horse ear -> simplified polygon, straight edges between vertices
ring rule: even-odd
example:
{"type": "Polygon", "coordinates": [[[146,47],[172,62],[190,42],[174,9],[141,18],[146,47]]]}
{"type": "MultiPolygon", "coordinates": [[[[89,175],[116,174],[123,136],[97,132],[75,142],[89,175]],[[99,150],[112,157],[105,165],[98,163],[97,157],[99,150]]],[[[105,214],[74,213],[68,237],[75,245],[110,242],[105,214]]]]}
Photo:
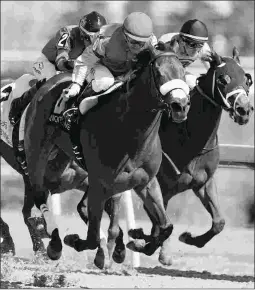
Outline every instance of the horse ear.
{"type": "Polygon", "coordinates": [[[235,46],[233,49],[233,58],[239,65],[240,63],[239,55],[240,55],[238,50],[235,46]]]}
{"type": "Polygon", "coordinates": [[[156,46],[156,49],[162,51],[166,51],[166,46],[164,42],[160,41],[159,41],[156,46]]]}
{"type": "Polygon", "coordinates": [[[222,59],[220,55],[219,56],[213,48],[211,50],[211,60],[212,58],[211,64],[212,66],[212,64],[218,66],[222,63],[222,59]]]}

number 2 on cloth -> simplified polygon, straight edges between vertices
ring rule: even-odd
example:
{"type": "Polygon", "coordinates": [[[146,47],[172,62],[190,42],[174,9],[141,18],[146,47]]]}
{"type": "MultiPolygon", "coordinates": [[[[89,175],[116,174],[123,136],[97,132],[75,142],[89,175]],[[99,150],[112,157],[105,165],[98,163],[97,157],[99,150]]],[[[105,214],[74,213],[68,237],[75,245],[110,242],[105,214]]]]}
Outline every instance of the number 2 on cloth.
{"type": "Polygon", "coordinates": [[[58,43],[59,48],[60,47],[64,47],[65,46],[67,41],[68,35],[67,33],[64,33],[61,37],[58,43]]]}

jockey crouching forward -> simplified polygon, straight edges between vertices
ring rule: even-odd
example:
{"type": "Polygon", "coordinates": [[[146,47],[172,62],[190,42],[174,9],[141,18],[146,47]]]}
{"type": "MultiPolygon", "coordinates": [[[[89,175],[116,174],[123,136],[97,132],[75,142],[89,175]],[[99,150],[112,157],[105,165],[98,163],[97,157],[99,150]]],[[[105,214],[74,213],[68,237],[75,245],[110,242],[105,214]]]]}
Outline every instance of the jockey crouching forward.
{"type": "Polygon", "coordinates": [[[32,71],[38,82],[33,86],[19,98],[15,99],[11,107],[9,115],[9,120],[13,125],[20,119],[22,111],[29,103],[40,86],[47,80],[52,77],[58,72],[72,72],[74,64],[74,60],[83,52],[85,48],[91,44],[95,36],[99,31],[102,26],[106,24],[105,18],[100,14],[94,11],[80,18],[79,25],[66,26],[57,31],[56,35],[48,41],[46,45],[43,48],[39,57],[33,64],[32,71]]]}
{"type": "MultiPolygon", "coordinates": [[[[208,31],[206,25],[202,22],[196,19],[188,20],[188,21],[184,23],[179,33],[170,33],[162,35],[159,39],[158,45],[160,49],[160,43],[164,43],[165,50],[172,49],[176,53],[185,69],[187,67],[199,58],[208,71],[209,66],[206,62],[210,60],[211,50],[207,42],[208,40],[208,31]]],[[[192,90],[196,85],[196,81],[197,77],[186,71],[186,82],[192,90]]]]}
{"type": "MultiPolygon", "coordinates": [[[[158,41],[153,33],[153,26],[152,21],[149,16],[141,12],[133,12],[126,17],[123,24],[119,24],[110,37],[104,37],[98,36],[93,45],[90,45],[76,61],[73,72],[73,82],[69,89],[65,90],[67,98],[74,97],[78,95],[85,80],[85,78],[90,85],[86,94],[87,96],[91,96],[95,92],[99,92],[104,91],[114,84],[115,77],[123,76],[130,71],[136,59],[137,54],[143,50],[155,45],[158,41]]],[[[77,98],[75,104],[71,109],[67,110],[64,114],[66,121],[69,125],[70,131],[72,125],[76,122],[79,115],[79,105],[81,101],[81,98],[77,98]]],[[[89,109],[97,104],[97,99],[95,99],[88,105],[89,109]]]]}

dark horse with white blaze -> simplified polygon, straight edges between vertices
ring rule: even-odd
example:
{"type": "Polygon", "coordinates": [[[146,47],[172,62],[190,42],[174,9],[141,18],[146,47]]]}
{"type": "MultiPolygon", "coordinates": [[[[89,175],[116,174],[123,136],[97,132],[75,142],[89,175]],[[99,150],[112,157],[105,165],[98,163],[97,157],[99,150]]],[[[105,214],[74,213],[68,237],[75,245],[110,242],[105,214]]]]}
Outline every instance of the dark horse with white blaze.
{"type": "MultiPolygon", "coordinates": [[[[156,177],[162,158],[160,142],[158,132],[163,111],[168,111],[174,121],[180,122],[186,119],[190,104],[187,86],[184,80],[184,69],[176,55],[170,52],[148,51],[143,52],[140,56],[140,67],[135,78],[129,85],[129,91],[124,85],[101,99],[98,105],[89,111],[86,115],[81,117],[80,141],[89,175],[88,204],[86,213],[86,204],[84,204],[83,220],[88,222],[87,240],[81,240],[76,236],[68,237],[67,242],[78,251],[89,249],[101,249],[96,255],[95,264],[102,269],[106,258],[103,248],[101,248],[99,231],[103,211],[106,200],[128,189],[134,189],[144,202],[160,228],[159,234],[151,240],[153,251],[157,249],[172,232],[172,226],[165,212],[161,192],[156,177]]],[[[52,147],[56,144],[71,156],[73,156],[69,137],[65,132],[54,126],[46,124],[54,103],[58,98],[63,89],[71,83],[71,74],[64,74],[53,77],[41,87],[30,104],[26,118],[25,135],[24,142],[29,174],[34,191],[35,204],[42,212],[46,221],[47,231],[52,237],[47,252],[52,259],[60,257],[62,246],[57,227],[53,217],[47,209],[45,204],[43,180],[46,162],[52,147]]],[[[119,232],[114,232],[114,237],[118,236],[119,232]]],[[[108,250],[111,258],[112,249],[108,250]]]]}
{"type": "MultiPolygon", "coordinates": [[[[246,73],[241,66],[237,49],[233,49],[233,57],[221,57],[215,53],[210,64],[210,68],[206,74],[199,77],[197,85],[191,92],[191,107],[186,121],[180,124],[175,123],[163,118],[159,133],[163,151],[169,156],[179,169],[181,173],[178,177],[170,166],[167,158],[163,155],[162,162],[157,177],[162,191],[165,207],[167,207],[168,201],[174,196],[189,189],[192,189],[212,218],[212,227],[205,233],[198,236],[194,236],[187,232],[182,234],[179,239],[184,243],[201,248],[224,229],[225,221],[220,209],[216,188],[214,182],[214,174],[219,164],[219,150],[217,134],[223,109],[228,112],[233,121],[240,125],[246,125],[253,111],[253,107],[249,99],[249,89],[252,84],[252,79],[250,74],[246,73]]],[[[160,262],[164,264],[171,264],[171,257],[167,250],[168,239],[162,246],[159,258],[160,262]]],[[[151,236],[146,236],[141,229],[129,231],[132,238],[143,239],[149,243],[151,236]]],[[[159,230],[158,226],[149,211],[145,208],[153,224],[151,235],[155,235],[159,230]]],[[[132,249],[139,252],[146,252],[146,249],[140,243],[135,246],[134,242],[131,246],[132,249]]]]}

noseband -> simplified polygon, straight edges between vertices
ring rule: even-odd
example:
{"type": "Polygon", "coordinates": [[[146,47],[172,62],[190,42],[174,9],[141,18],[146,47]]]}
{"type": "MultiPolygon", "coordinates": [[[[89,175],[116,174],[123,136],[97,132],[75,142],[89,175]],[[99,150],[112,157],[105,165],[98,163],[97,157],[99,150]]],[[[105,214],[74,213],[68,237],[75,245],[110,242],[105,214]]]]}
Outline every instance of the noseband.
{"type": "Polygon", "coordinates": [[[234,112],[238,115],[240,115],[236,110],[236,108],[237,100],[241,97],[244,92],[246,94],[244,95],[248,98],[246,91],[244,89],[238,88],[226,94],[226,97],[223,96],[223,94],[219,88],[217,84],[216,83],[216,88],[219,93],[219,94],[224,105],[225,106],[220,105],[219,103],[215,101],[214,89],[215,85],[215,70],[213,75],[212,90],[212,98],[205,94],[198,84],[196,86],[197,91],[208,100],[216,107],[221,107],[226,111],[231,113],[234,112]],[[235,94],[238,94],[234,101],[233,105],[229,102],[229,98],[235,94]]]}
{"type": "Polygon", "coordinates": [[[153,80],[151,81],[150,82],[150,92],[151,94],[153,88],[155,92],[156,90],[156,98],[158,101],[158,108],[156,109],[152,109],[153,112],[160,111],[166,111],[169,115],[171,111],[171,108],[169,104],[164,100],[163,96],[160,91],[157,85],[156,86],[155,73],[153,69],[153,66],[155,62],[159,57],[166,56],[170,56],[178,58],[176,54],[171,52],[165,52],[157,55],[149,62],[150,70],[150,80],[153,80]]]}

